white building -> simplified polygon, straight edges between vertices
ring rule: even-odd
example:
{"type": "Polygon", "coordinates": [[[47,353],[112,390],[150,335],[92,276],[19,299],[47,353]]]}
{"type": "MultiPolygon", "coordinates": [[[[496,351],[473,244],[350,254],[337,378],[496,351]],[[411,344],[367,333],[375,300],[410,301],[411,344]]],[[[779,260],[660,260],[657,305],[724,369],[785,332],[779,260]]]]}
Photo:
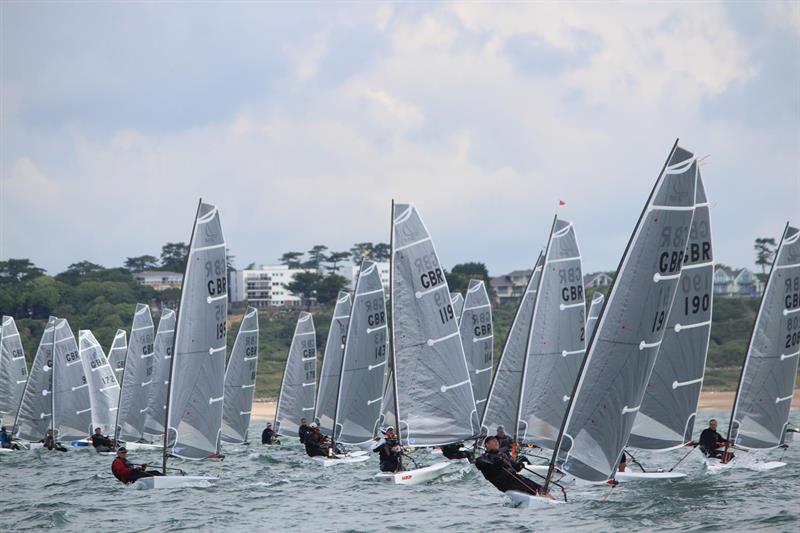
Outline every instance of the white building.
{"type": "Polygon", "coordinates": [[[308,269],[290,269],[285,265],[262,265],[257,269],[232,271],[230,277],[230,293],[232,302],[240,302],[245,301],[253,307],[262,308],[273,306],[299,306],[302,302],[301,298],[290,292],[285,285],[293,281],[295,274],[312,271],[308,269]]]}
{"type": "MultiPolygon", "coordinates": [[[[381,281],[387,298],[389,297],[390,283],[390,262],[378,262],[376,264],[379,271],[381,281]]],[[[351,278],[349,287],[349,290],[353,291],[360,271],[360,265],[353,265],[351,271],[351,278]]]]}
{"type": "Polygon", "coordinates": [[[168,271],[146,271],[142,272],[137,272],[133,274],[134,279],[138,284],[150,287],[158,291],[162,291],[167,289],[174,288],[180,289],[182,284],[182,274],[168,271]]]}

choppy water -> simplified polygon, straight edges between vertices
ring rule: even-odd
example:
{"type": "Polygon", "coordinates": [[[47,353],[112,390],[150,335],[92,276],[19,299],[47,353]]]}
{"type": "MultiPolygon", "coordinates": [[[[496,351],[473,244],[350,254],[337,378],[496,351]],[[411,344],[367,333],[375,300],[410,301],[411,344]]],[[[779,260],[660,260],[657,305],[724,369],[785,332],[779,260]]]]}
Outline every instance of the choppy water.
{"type": "MultiPolygon", "coordinates": [[[[125,489],[110,474],[111,457],[97,455],[92,450],[72,449],[66,454],[41,450],[0,455],[0,515],[3,529],[22,530],[52,528],[136,531],[159,530],[248,530],[284,529],[328,531],[429,531],[546,530],[601,531],[678,530],[682,531],[729,530],[800,531],[800,442],[796,442],[783,457],[788,466],[768,473],[737,469],[714,475],[705,474],[698,450],[681,465],[690,476],[684,481],[660,484],[627,483],[610,491],[608,487],[572,487],[569,504],[545,510],[525,510],[508,507],[503,497],[472,467],[462,472],[454,465],[452,473],[430,484],[413,487],[388,485],[371,480],[378,467],[376,456],[364,463],[324,468],[307,458],[299,447],[228,447],[223,463],[172,463],[194,474],[216,475],[222,479],[216,486],[167,491],[137,491],[125,489]]],[[[646,466],[669,466],[685,452],[680,450],[663,454],[635,453],[646,466]]],[[[132,462],[160,463],[159,453],[137,451],[131,458],[132,462]]],[[[432,462],[425,452],[418,452],[417,461],[432,462]]],[[[252,435],[260,435],[261,422],[253,426],[252,435]]],[[[777,460],[780,450],[765,456],[777,460]]],[[[701,413],[700,420],[705,422],[711,413],[701,413]]]]}

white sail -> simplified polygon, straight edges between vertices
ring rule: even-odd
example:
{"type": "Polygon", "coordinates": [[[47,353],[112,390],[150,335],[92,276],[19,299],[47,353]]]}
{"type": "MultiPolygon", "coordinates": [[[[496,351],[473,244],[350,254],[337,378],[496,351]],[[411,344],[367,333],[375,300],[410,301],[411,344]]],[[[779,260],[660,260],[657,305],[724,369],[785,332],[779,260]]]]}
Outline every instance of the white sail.
{"type": "Polygon", "coordinates": [[[484,281],[472,279],[469,284],[459,324],[459,330],[467,362],[470,375],[479,418],[482,418],[486,405],[492,380],[493,360],[493,330],[491,305],[484,281]]]}
{"type": "Polygon", "coordinates": [[[301,418],[310,419],[315,411],[316,385],[316,336],[312,314],[305,312],[301,312],[298,318],[287,359],[277,403],[274,424],[275,432],[280,435],[297,437],[301,418]]]}
{"type": "Polygon", "coordinates": [[[243,443],[247,441],[257,374],[257,366],[259,354],[259,334],[258,311],[253,307],[248,307],[239,328],[225,374],[222,431],[222,440],[226,442],[243,443]]]}
{"type": "Polygon", "coordinates": [[[214,206],[200,202],[193,229],[182,287],[170,377],[165,452],[188,459],[202,459],[218,452],[222,420],[224,379],[227,336],[227,266],[225,242],[218,209],[214,206]]]}
{"type": "Polygon", "coordinates": [[[99,343],[90,330],[79,330],[79,353],[87,383],[92,416],[91,417],[92,430],[99,427],[104,435],[108,435],[114,431],[119,394],[120,389],[114,372],[99,343]]]}
{"type": "Polygon", "coordinates": [[[340,290],[332,316],[323,358],[314,417],[324,435],[333,436],[334,421],[346,336],[351,313],[351,298],[349,293],[340,290]]]}
{"type": "Polygon", "coordinates": [[[144,432],[153,435],[163,435],[166,421],[166,406],[169,381],[169,374],[174,344],[174,336],[176,320],[175,312],[169,309],[164,309],[160,317],[153,348],[153,381],[150,386],[150,392],[147,405],[146,419],[144,425],[144,432]]]}
{"type": "Polygon", "coordinates": [[[43,333],[33,361],[17,414],[13,434],[17,439],[32,441],[38,441],[44,439],[48,429],[51,425],[52,411],[52,360],[54,329],[57,318],[51,316],[48,321],[43,333]]]}
{"type": "Polygon", "coordinates": [[[451,303],[456,319],[456,325],[459,326],[465,303],[464,296],[460,292],[451,293],[451,303]]]}
{"type": "Polygon", "coordinates": [[[602,292],[597,292],[593,295],[587,316],[585,337],[587,344],[588,344],[594,331],[599,316],[605,300],[605,296],[602,292]]]}
{"type": "Polygon", "coordinates": [[[122,329],[118,329],[113,340],[108,353],[108,361],[114,371],[118,383],[122,382],[127,351],[127,338],[126,331],[122,329]]]}
{"type": "Polygon", "coordinates": [[[115,427],[115,436],[116,440],[132,441],[136,442],[143,439],[144,433],[144,426],[150,392],[150,387],[153,381],[153,353],[154,327],[149,306],[145,304],[137,304],[126,354],[115,427]]]}
{"type": "Polygon", "coordinates": [[[28,371],[20,336],[14,319],[9,316],[3,316],[0,325],[0,423],[7,419],[14,419],[27,381],[28,371]]]}
{"type": "Polygon", "coordinates": [[[57,440],[68,440],[84,438],[90,435],[92,430],[91,407],[87,380],[82,366],[78,347],[74,336],[66,319],[58,319],[55,324],[55,334],[53,342],[53,422],[54,434],[57,440]]]}
{"type": "Polygon", "coordinates": [[[431,237],[416,208],[409,204],[396,204],[393,209],[392,224],[392,289],[391,294],[392,314],[393,366],[396,394],[396,413],[400,440],[404,445],[419,446],[432,446],[463,441],[479,433],[479,424],[470,378],[447,282],[431,237]]]}

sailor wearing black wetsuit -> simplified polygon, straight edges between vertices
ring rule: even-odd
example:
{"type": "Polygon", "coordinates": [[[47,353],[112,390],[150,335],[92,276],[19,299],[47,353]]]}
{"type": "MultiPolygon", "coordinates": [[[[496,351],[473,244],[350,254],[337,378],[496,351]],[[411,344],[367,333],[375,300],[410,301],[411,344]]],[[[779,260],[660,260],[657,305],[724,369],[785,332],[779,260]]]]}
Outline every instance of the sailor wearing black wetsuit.
{"type": "Polygon", "coordinates": [[[506,435],[504,430],[504,426],[498,424],[495,437],[498,441],[500,451],[507,454],[511,454],[513,444],[513,440],[510,436],[506,435]]]}
{"type": "Polygon", "coordinates": [[[462,449],[463,443],[455,443],[451,444],[445,445],[441,447],[443,456],[448,459],[469,459],[471,463],[473,460],[473,454],[466,450],[462,449]]]}
{"type": "Polygon", "coordinates": [[[96,450],[98,452],[105,452],[112,451],[114,447],[113,440],[106,436],[102,435],[102,431],[100,427],[96,427],[94,433],[91,437],[92,445],[96,450]]]}
{"type": "Polygon", "coordinates": [[[315,422],[310,425],[309,431],[305,437],[305,447],[307,454],[311,457],[327,457],[329,454],[329,446],[325,444],[327,437],[321,434],[319,427],[315,422]]]}
{"type": "Polygon", "coordinates": [[[386,430],[384,438],[380,444],[373,449],[373,452],[380,454],[380,470],[383,472],[398,472],[403,470],[402,459],[402,448],[397,438],[393,427],[390,427],[386,430]]]}
{"type": "Polygon", "coordinates": [[[515,462],[511,460],[509,456],[499,450],[499,443],[496,437],[491,436],[484,441],[486,452],[475,460],[475,465],[489,482],[502,492],[512,490],[534,495],[539,495],[542,486],[517,473],[524,468],[525,459],[515,462]]]}
{"type": "Polygon", "coordinates": [[[301,422],[298,428],[298,434],[300,443],[305,444],[307,435],[308,435],[311,429],[308,425],[306,418],[301,418],[301,422]]]}
{"type": "Polygon", "coordinates": [[[276,438],[276,436],[271,423],[267,423],[266,427],[262,433],[262,444],[266,444],[270,445],[275,444],[279,444],[276,438]]]}
{"type": "MultiPolygon", "coordinates": [[[[730,442],[721,436],[717,431],[717,422],[714,418],[709,421],[709,427],[702,431],[699,440],[699,447],[706,457],[723,459],[724,450],[719,449],[730,442]]],[[[726,462],[731,460],[735,455],[729,451],[726,462]]]]}

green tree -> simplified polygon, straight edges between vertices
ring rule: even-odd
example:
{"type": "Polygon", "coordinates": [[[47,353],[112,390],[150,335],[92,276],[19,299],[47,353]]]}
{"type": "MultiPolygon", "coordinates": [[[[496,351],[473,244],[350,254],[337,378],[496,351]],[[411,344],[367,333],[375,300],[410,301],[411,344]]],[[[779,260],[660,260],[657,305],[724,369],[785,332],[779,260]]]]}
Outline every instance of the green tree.
{"type": "Polygon", "coordinates": [[[185,268],[186,259],[189,252],[189,246],[181,241],[176,243],[167,243],[162,247],[161,256],[161,263],[160,268],[166,271],[183,272],[185,268]]]}
{"type": "Polygon", "coordinates": [[[369,258],[372,252],[373,246],[372,242],[363,242],[359,243],[355,243],[350,249],[351,259],[353,263],[357,265],[361,263],[362,259],[369,258]]]}
{"type": "Polygon", "coordinates": [[[284,285],[286,289],[292,293],[301,297],[304,306],[310,308],[312,300],[317,297],[317,291],[323,278],[323,276],[317,272],[299,272],[294,276],[294,280],[284,285]]]}
{"type": "Polygon", "coordinates": [[[391,246],[387,243],[378,243],[374,245],[372,250],[371,257],[374,261],[379,262],[386,262],[390,260],[391,252],[391,246]]]}
{"type": "Polygon", "coordinates": [[[327,257],[324,253],[329,249],[323,245],[316,245],[306,253],[310,257],[302,266],[305,268],[313,268],[320,272],[322,263],[327,262],[327,257]]]}
{"type": "Polygon", "coordinates": [[[347,285],[348,281],[346,278],[335,274],[331,274],[323,278],[318,282],[316,290],[316,295],[318,303],[322,305],[330,303],[335,301],[339,292],[347,285]]]}
{"type": "Polygon", "coordinates": [[[287,266],[290,269],[299,269],[301,266],[301,260],[304,254],[301,252],[287,252],[283,254],[279,260],[280,263],[287,266]]]}
{"type": "Polygon", "coordinates": [[[329,272],[334,273],[338,273],[340,268],[339,263],[346,260],[351,256],[351,252],[333,252],[327,257],[327,261],[330,265],[325,267],[329,272]]]}
{"type": "Polygon", "coordinates": [[[754,247],[756,254],[756,259],[755,264],[761,266],[762,270],[762,274],[766,274],[766,268],[773,263],[772,262],[777,244],[775,238],[756,238],[755,241],[754,247]]]}
{"type": "Polygon", "coordinates": [[[141,272],[151,270],[156,270],[158,267],[158,258],[151,255],[141,255],[143,256],[132,257],[128,257],[124,263],[124,267],[131,272],[141,272]]]}
{"type": "Polygon", "coordinates": [[[455,265],[452,269],[446,276],[450,290],[454,292],[464,292],[468,288],[470,279],[478,279],[484,281],[490,299],[494,299],[494,292],[491,286],[488,270],[484,263],[480,262],[469,262],[455,265]]]}
{"type": "Polygon", "coordinates": [[[10,284],[27,283],[45,274],[45,270],[36,266],[28,259],[9,259],[6,261],[0,261],[0,284],[10,284]]]}

